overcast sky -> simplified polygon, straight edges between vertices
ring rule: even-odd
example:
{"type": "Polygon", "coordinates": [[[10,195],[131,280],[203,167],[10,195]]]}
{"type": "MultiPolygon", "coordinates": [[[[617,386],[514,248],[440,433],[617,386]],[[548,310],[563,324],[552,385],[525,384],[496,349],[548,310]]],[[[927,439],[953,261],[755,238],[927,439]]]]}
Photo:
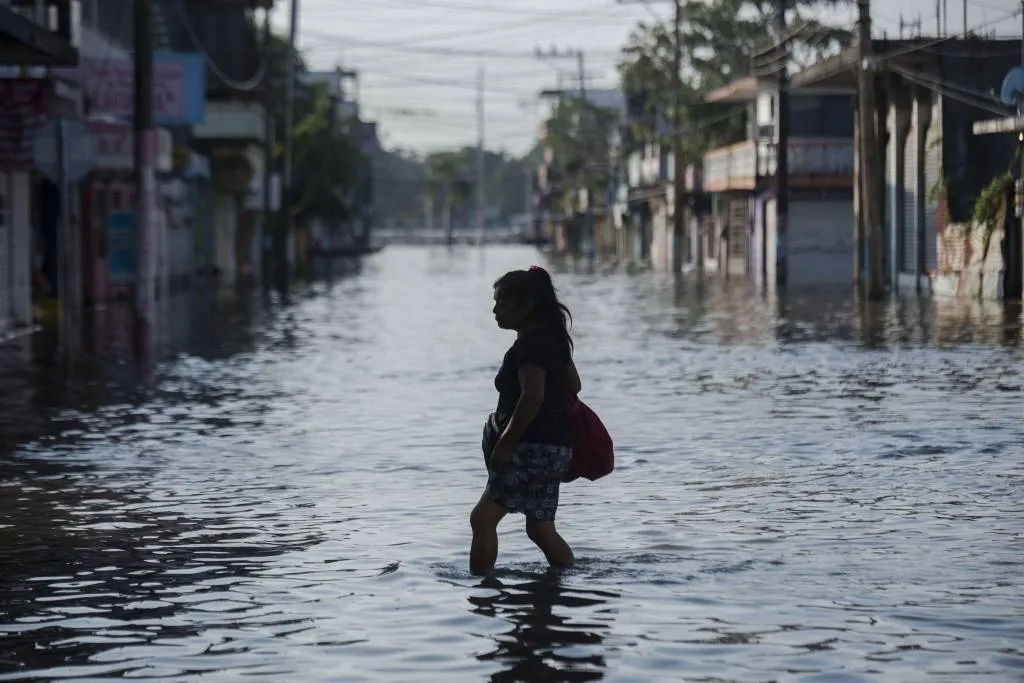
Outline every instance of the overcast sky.
{"type": "MultiPolygon", "coordinates": [[[[521,154],[534,142],[546,105],[537,97],[541,89],[555,86],[558,72],[565,71],[575,87],[575,58],[538,59],[534,48],[582,49],[591,87],[613,87],[617,83],[615,67],[620,49],[637,22],[670,15],[671,3],[663,0],[622,4],[612,0],[315,0],[300,0],[299,45],[316,70],[340,66],[359,71],[363,116],[379,120],[383,144],[425,151],[476,143],[475,93],[478,69],[483,66],[485,87],[485,136],[487,147],[521,154]]],[[[892,0],[871,3],[876,35],[885,30],[892,38],[898,33],[900,13],[910,20],[921,16],[923,32],[932,36],[936,30],[936,0],[892,0]]],[[[1020,35],[1020,17],[998,21],[1020,7],[1019,0],[967,0],[968,24],[973,28],[983,25],[1004,35],[1020,35]]],[[[945,0],[950,30],[963,31],[963,0],[945,0]]],[[[852,27],[857,12],[853,7],[826,14],[836,23],[852,27]]],[[[279,30],[286,30],[288,0],[280,0],[276,18],[279,30]]]]}

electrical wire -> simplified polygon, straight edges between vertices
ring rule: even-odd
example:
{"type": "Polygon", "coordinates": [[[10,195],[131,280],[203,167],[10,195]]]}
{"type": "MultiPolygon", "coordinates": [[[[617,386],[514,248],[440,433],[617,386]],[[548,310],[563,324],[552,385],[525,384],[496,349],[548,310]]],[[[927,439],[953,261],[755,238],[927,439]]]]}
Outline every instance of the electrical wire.
{"type": "MultiPolygon", "coordinates": [[[[497,15],[501,14],[527,16],[545,20],[558,19],[569,19],[578,20],[582,18],[581,11],[593,11],[593,9],[570,12],[556,12],[521,8],[521,9],[498,5],[483,6],[470,4],[442,2],[421,2],[414,0],[376,0],[375,7],[382,5],[398,6],[415,10],[438,10],[463,13],[467,12],[497,15]]],[[[345,7],[330,7],[331,11],[350,9],[345,7]]]]}
{"type": "MultiPolygon", "coordinates": [[[[961,34],[956,34],[926,41],[925,43],[912,45],[902,49],[894,50],[885,54],[876,56],[876,60],[881,63],[903,56],[953,40],[961,38],[961,34]]],[[[981,29],[990,27],[1021,15],[1022,9],[1018,8],[1013,11],[994,20],[988,21],[970,28],[966,33],[974,33],[981,29]]]]}
{"type": "MultiPolygon", "coordinates": [[[[196,50],[203,55],[211,71],[220,80],[229,88],[241,92],[252,92],[262,86],[269,72],[269,50],[264,48],[262,57],[254,75],[246,80],[239,81],[228,75],[223,71],[205,48],[188,17],[184,7],[184,0],[176,0],[175,4],[180,20],[196,50]]],[[[269,22],[269,15],[265,20],[269,22]]]]}
{"type": "Polygon", "coordinates": [[[1011,116],[1007,109],[999,109],[984,102],[974,101],[943,86],[913,71],[897,66],[890,65],[889,69],[907,80],[942,96],[962,103],[985,112],[1001,117],[1011,116]]]}
{"type": "MultiPolygon", "coordinates": [[[[484,57],[516,59],[535,59],[535,53],[531,51],[514,51],[510,50],[432,47],[423,44],[443,40],[474,38],[489,31],[484,30],[462,31],[456,33],[436,34],[412,38],[396,38],[389,40],[369,40],[333,32],[311,29],[303,29],[302,35],[332,42],[334,44],[344,44],[346,50],[356,49],[363,47],[415,54],[435,54],[445,56],[455,56],[484,57]]],[[[489,27],[493,31],[502,31],[517,27],[515,24],[489,27]]],[[[607,55],[621,56],[620,50],[603,52],[607,55]]],[[[588,50],[587,54],[602,54],[602,51],[593,51],[588,50]]]]}

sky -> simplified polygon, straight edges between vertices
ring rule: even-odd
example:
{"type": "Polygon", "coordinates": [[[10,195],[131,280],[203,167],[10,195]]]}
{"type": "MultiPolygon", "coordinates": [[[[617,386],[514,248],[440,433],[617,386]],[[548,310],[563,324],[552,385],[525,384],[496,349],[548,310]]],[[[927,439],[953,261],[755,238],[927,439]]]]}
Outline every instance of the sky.
{"type": "MultiPolygon", "coordinates": [[[[363,117],[377,120],[383,145],[425,152],[477,144],[476,100],[479,71],[483,70],[485,147],[521,155],[532,146],[548,106],[539,91],[556,86],[561,71],[565,87],[576,87],[577,60],[568,51],[582,51],[588,88],[615,87],[621,48],[638,22],[671,16],[671,0],[368,0],[299,0],[299,46],[315,70],[341,67],[359,72],[359,95],[363,117]],[[538,57],[536,49],[558,51],[559,57],[538,57]]],[[[924,35],[936,35],[936,2],[944,3],[950,31],[963,31],[964,0],[894,0],[871,3],[875,34],[898,37],[900,16],[912,21],[920,18],[924,35]]],[[[1001,20],[1020,7],[1020,0],[966,0],[968,26],[1020,37],[1020,17],[1001,20]]],[[[856,18],[855,6],[821,13],[820,17],[853,29],[856,18]]],[[[279,31],[287,31],[289,0],[280,0],[273,19],[279,31]]]]}

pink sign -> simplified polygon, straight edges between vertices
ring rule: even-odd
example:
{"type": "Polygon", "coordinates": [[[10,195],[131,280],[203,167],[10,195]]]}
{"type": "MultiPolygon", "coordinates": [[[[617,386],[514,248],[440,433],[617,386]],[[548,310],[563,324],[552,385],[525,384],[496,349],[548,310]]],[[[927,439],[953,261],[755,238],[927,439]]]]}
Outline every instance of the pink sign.
{"type": "MultiPolygon", "coordinates": [[[[132,117],[134,97],[134,78],[132,61],[124,59],[107,59],[103,60],[83,60],[81,70],[84,80],[84,90],[90,102],[91,114],[124,117],[132,117]]],[[[168,60],[157,60],[154,69],[154,115],[159,118],[181,118],[184,114],[185,67],[182,63],[168,60]]]]}
{"type": "Polygon", "coordinates": [[[47,110],[46,82],[39,79],[0,79],[0,167],[22,169],[31,168],[33,161],[33,142],[35,131],[45,122],[47,110]]]}
{"type": "MultiPolygon", "coordinates": [[[[96,170],[130,170],[134,168],[134,132],[129,125],[93,122],[89,124],[89,129],[96,141],[97,155],[95,166],[96,170]]],[[[171,170],[173,161],[173,142],[170,132],[160,127],[152,141],[156,145],[150,152],[154,159],[158,171],[167,172],[171,170]]]]}

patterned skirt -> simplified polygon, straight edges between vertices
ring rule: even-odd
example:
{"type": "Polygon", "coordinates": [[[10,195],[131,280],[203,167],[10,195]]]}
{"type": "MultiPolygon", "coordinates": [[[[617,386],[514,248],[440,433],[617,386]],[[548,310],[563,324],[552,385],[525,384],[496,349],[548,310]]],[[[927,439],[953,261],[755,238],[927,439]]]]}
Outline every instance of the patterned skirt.
{"type": "Polygon", "coordinates": [[[486,499],[504,507],[513,513],[523,513],[529,519],[540,521],[554,521],[558,505],[561,480],[568,471],[572,461],[572,452],[569,446],[524,442],[519,444],[510,462],[504,465],[491,464],[490,457],[499,433],[493,415],[485,428],[482,446],[489,476],[485,494],[486,499]]]}

